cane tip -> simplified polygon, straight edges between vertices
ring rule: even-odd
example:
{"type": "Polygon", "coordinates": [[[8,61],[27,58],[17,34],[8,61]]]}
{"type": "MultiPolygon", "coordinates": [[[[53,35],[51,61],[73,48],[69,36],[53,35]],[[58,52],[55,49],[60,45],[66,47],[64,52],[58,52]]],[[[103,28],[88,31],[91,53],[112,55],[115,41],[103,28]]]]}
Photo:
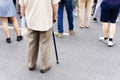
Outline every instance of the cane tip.
{"type": "Polygon", "coordinates": [[[56,63],[59,64],[58,60],[56,63]]]}

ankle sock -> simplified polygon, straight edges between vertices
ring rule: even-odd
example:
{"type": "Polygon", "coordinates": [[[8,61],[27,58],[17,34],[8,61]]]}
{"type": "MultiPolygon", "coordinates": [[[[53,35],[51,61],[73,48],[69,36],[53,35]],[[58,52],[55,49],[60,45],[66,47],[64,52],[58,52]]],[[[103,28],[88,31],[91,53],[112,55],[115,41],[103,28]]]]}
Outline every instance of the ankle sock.
{"type": "Polygon", "coordinates": [[[109,38],[107,37],[103,39],[107,40],[109,38]]]}
{"type": "Polygon", "coordinates": [[[111,38],[109,38],[109,41],[113,41],[113,39],[111,38]]]}

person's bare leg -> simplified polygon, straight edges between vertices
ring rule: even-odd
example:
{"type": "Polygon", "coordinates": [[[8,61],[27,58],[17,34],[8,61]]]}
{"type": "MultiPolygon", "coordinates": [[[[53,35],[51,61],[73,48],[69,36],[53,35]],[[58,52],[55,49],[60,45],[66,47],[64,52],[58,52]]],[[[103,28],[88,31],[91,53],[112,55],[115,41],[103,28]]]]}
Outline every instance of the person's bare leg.
{"type": "Polygon", "coordinates": [[[16,38],[17,41],[21,41],[23,38],[20,33],[19,28],[19,27],[16,17],[15,16],[10,18],[12,22],[13,26],[17,36],[17,40],[16,38]]]}
{"type": "Polygon", "coordinates": [[[102,25],[103,29],[103,32],[104,38],[108,38],[108,31],[109,33],[108,23],[103,22],[103,27],[102,25]]]}
{"type": "Polygon", "coordinates": [[[7,18],[1,18],[2,20],[2,24],[6,38],[9,38],[10,36],[8,28],[8,22],[7,18]]]}
{"type": "Polygon", "coordinates": [[[15,16],[10,18],[12,22],[13,26],[17,36],[21,35],[20,34],[19,27],[16,17],[15,16]]]}
{"type": "Polygon", "coordinates": [[[111,35],[109,37],[108,46],[111,47],[114,45],[113,38],[116,31],[116,24],[114,23],[110,23],[110,28],[109,33],[110,31],[109,35],[111,35]]]}
{"type": "Polygon", "coordinates": [[[116,31],[116,24],[114,23],[110,23],[110,38],[113,38],[116,31]]]}

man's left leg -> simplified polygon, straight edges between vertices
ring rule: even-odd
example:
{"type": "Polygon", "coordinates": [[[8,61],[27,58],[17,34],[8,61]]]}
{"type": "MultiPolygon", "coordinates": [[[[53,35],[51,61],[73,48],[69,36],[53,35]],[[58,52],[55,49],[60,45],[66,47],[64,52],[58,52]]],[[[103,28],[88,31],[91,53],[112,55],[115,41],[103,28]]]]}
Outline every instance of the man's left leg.
{"type": "Polygon", "coordinates": [[[41,31],[39,37],[40,35],[40,44],[41,58],[41,66],[40,67],[41,73],[44,73],[48,71],[51,67],[49,60],[50,62],[50,43],[51,31],[52,29],[47,30],[49,31],[41,31]]]}

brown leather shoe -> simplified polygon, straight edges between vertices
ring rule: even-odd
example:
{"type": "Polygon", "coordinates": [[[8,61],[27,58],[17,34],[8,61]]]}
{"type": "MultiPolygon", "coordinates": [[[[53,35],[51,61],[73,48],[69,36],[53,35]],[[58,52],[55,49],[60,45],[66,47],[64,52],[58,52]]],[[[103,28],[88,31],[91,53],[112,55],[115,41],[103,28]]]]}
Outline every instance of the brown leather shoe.
{"type": "Polygon", "coordinates": [[[85,27],[83,26],[78,26],[82,29],[85,27]]]}
{"type": "Polygon", "coordinates": [[[89,28],[89,26],[84,26],[87,28],[89,28]]]}
{"type": "Polygon", "coordinates": [[[73,30],[69,30],[69,34],[71,35],[75,34],[75,31],[73,30]]]}
{"type": "Polygon", "coordinates": [[[43,70],[41,68],[40,71],[42,73],[44,73],[50,70],[51,68],[51,66],[49,66],[49,67],[43,70]]]}

